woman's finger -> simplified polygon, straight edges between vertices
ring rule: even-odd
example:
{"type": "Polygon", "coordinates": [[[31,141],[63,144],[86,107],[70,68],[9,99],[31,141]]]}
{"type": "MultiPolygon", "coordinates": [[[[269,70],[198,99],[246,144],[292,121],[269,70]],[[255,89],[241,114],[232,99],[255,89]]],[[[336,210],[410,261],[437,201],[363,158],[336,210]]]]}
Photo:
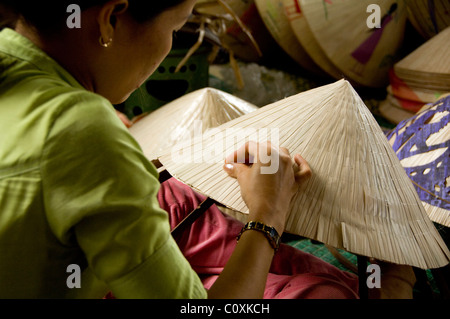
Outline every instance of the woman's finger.
{"type": "Polygon", "coordinates": [[[280,153],[284,153],[288,156],[290,156],[290,152],[287,148],[283,147],[279,147],[279,149],[280,153]]]}
{"type": "Polygon", "coordinates": [[[237,176],[235,166],[234,164],[226,163],[223,167],[224,170],[230,177],[237,178],[237,176]]]}
{"type": "Polygon", "coordinates": [[[256,160],[258,156],[258,150],[259,148],[258,143],[252,141],[248,141],[250,142],[247,142],[236,151],[226,157],[225,162],[226,163],[236,163],[247,164],[247,165],[255,163],[256,160]]]}
{"type": "Polygon", "coordinates": [[[229,163],[225,163],[223,167],[224,171],[231,177],[237,179],[238,179],[238,176],[242,175],[244,171],[250,169],[250,168],[248,165],[244,164],[232,163],[234,164],[229,163]]]}
{"type": "Polygon", "coordinates": [[[294,157],[294,162],[295,162],[294,166],[294,170],[295,178],[297,182],[306,178],[311,177],[312,173],[311,169],[308,163],[301,155],[297,154],[294,157]]]}

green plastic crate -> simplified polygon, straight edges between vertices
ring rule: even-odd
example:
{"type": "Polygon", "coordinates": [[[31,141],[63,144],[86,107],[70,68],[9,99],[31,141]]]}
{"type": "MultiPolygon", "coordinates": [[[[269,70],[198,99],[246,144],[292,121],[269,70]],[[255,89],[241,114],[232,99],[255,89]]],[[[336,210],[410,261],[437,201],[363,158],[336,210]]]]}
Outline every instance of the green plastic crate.
{"type": "Polygon", "coordinates": [[[192,55],[179,72],[175,73],[175,69],[185,56],[190,48],[182,49],[173,49],[155,72],[147,80],[143,85],[130,95],[130,97],[118,108],[125,113],[130,119],[143,113],[150,112],[188,93],[209,86],[209,70],[208,55],[211,49],[207,46],[202,46],[192,55]]]}

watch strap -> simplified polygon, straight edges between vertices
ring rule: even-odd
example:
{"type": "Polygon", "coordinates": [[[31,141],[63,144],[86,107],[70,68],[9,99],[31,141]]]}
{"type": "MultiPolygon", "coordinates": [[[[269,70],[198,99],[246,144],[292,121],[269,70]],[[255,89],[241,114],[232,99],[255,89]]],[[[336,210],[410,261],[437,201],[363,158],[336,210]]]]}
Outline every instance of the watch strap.
{"type": "Polygon", "coordinates": [[[256,221],[250,221],[243,227],[237,238],[238,242],[243,233],[248,230],[255,230],[264,233],[270,244],[276,252],[279,248],[279,247],[281,239],[278,233],[275,228],[271,226],[267,226],[266,224],[256,221]]]}

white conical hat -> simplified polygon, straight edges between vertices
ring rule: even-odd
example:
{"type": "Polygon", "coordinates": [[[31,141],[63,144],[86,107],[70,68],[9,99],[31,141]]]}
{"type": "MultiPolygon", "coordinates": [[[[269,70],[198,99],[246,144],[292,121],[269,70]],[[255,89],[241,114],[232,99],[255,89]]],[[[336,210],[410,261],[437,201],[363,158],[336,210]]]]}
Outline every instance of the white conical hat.
{"type": "Polygon", "coordinates": [[[310,164],[313,174],[293,198],[286,226],[286,231],[317,240],[337,248],[341,248],[356,254],[373,257],[395,263],[412,265],[422,268],[432,268],[444,266],[449,262],[450,252],[427,215],[415,190],[383,132],[363,102],[347,81],[341,80],[335,83],[311,90],[277,102],[227,123],[196,139],[188,145],[176,149],[159,158],[164,167],[175,177],[198,191],[235,210],[244,213],[248,210],[241,196],[238,182],[223,171],[224,158],[240,147],[249,139],[259,142],[270,140],[290,150],[291,154],[300,153],[310,164]]]}
{"type": "Polygon", "coordinates": [[[194,134],[201,134],[207,130],[218,126],[245,114],[255,111],[258,107],[232,95],[214,88],[205,88],[190,93],[179,98],[154,111],[137,122],[130,128],[130,132],[140,145],[146,157],[151,160],[155,159],[162,153],[166,152],[170,147],[187,139],[192,138],[194,134]]]}
{"type": "Polygon", "coordinates": [[[383,87],[388,84],[388,72],[403,41],[407,13],[404,1],[392,0],[346,0],[332,1],[300,0],[301,9],[313,34],[324,52],[333,64],[340,69],[347,78],[356,84],[372,87],[383,87]],[[380,8],[381,28],[369,28],[367,22],[371,17],[367,10],[370,5],[376,5],[380,8]]]}

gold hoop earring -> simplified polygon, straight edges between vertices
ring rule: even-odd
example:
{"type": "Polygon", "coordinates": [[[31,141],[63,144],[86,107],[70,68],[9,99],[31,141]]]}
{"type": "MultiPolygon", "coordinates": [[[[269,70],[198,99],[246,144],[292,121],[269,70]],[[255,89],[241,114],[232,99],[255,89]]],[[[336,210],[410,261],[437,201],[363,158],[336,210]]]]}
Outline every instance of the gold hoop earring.
{"type": "Polygon", "coordinates": [[[112,39],[110,38],[107,43],[105,43],[102,37],[103,36],[100,36],[99,41],[99,43],[102,47],[107,48],[111,45],[112,41],[112,39]]]}

